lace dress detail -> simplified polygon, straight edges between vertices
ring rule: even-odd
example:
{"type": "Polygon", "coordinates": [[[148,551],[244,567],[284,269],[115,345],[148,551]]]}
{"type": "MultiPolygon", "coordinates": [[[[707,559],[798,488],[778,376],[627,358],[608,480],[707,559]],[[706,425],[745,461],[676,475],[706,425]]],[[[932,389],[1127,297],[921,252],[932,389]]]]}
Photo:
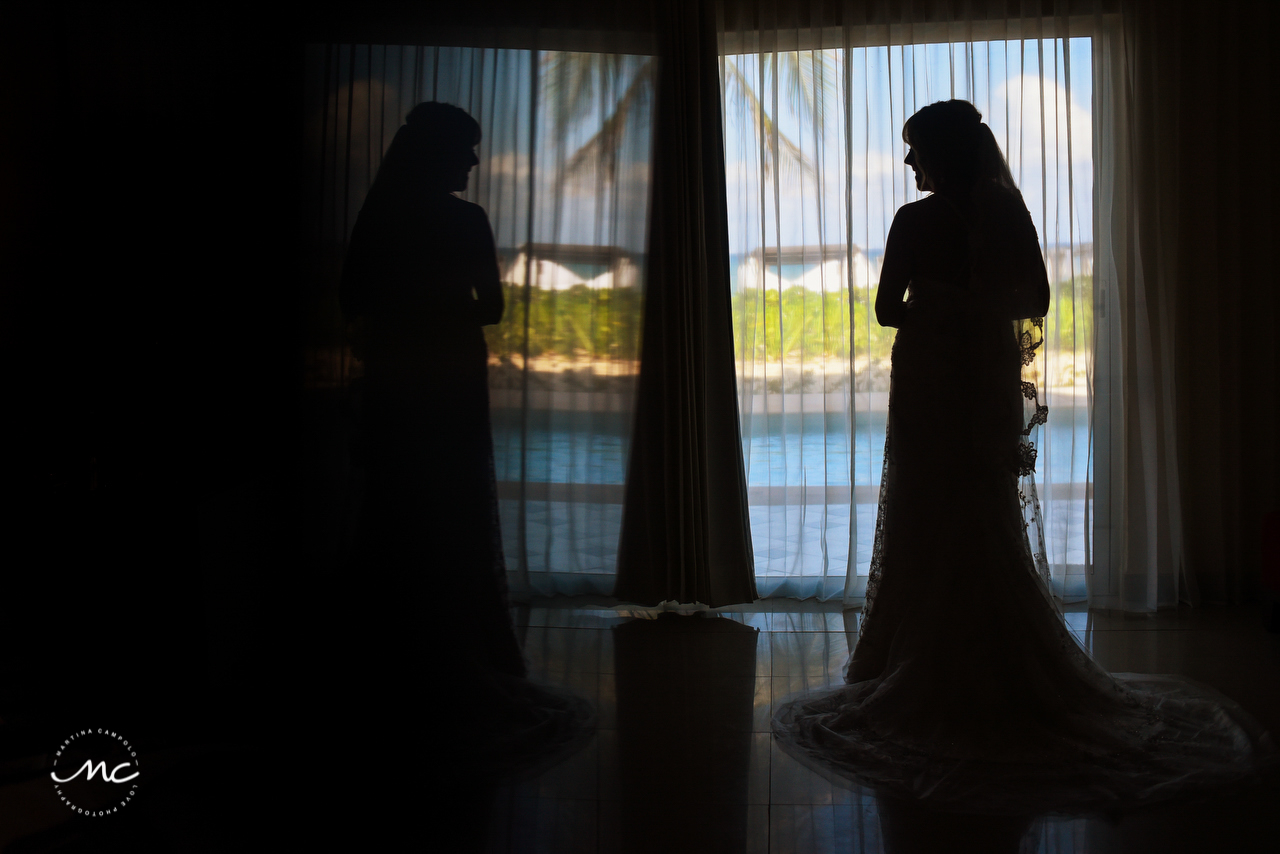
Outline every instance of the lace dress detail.
{"type": "Polygon", "coordinates": [[[1037,458],[1037,449],[1032,438],[1035,427],[1047,424],[1049,408],[1039,402],[1039,372],[1036,367],[1037,353],[1044,343],[1044,317],[1013,322],[1021,360],[1021,392],[1024,402],[1025,427],[1021,431],[1023,439],[1019,444],[1017,468],[1019,479],[1019,495],[1025,529],[1034,539],[1033,560],[1046,585],[1051,585],[1051,575],[1046,556],[1043,520],[1035,482],[1035,469],[1037,458]],[[1029,404],[1030,410],[1029,417],[1026,408],[1029,404]]]}
{"type": "MultiPolygon", "coordinates": [[[[892,450],[890,437],[887,436],[882,467],[881,486],[878,502],[877,519],[867,584],[865,590],[865,597],[859,629],[859,637],[860,641],[879,587],[882,569],[883,551],[883,526],[884,510],[890,489],[888,473],[892,450]]],[[[892,386],[892,371],[890,381],[892,386]]]]}

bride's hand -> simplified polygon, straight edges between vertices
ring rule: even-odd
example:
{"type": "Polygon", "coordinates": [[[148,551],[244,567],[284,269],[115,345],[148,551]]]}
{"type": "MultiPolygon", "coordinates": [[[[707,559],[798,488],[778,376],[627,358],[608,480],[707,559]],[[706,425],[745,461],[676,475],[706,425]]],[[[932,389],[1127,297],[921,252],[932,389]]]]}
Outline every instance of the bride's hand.
{"type": "Polygon", "coordinates": [[[954,289],[954,285],[941,279],[926,277],[920,277],[911,279],[909,293],[912,299],[930,294],[934,294],[954,289]]]}
{"type": "Polygon", "coordinates": [[[918,314],[919,308],[919,302],[914,298],[909,298],[903,302],[900,317],[899,328],[904,327],[911,323],[914,316],[918,314]]]}
{"type": "Polygon", "coordinates": [[[952,284],[940,279],[926,278],[912,278],[908,292],[908,298],[903,305],[902,317],[904,321],[913,314],[918,316],[927,311],[932,314],[945,313],[944,306],[950,305],[957,288],[952,284]]]}

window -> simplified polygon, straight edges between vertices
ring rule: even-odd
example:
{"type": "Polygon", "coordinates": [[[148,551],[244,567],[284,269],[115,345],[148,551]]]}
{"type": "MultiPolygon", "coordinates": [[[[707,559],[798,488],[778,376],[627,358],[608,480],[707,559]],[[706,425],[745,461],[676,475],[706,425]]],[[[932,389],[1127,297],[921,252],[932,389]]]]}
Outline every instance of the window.
{"type": "Polygon", "coordinates": [[[496,469],[505,554],[517,594],[608,593],[612,591],[639,357],[647,217],[653,60],[646,54],[500,48],[377,45],[315,45],[309,51],[308,135],[316,194],[308,215],[320,215],[315,285],[321,292],[311,318],[312,385],[345,386],[361,372],[346,345],[335,293],[347,239],[386,150],[409,110],[424,99],[448,102],[464,108],[481,125],[480,162],[463,197],[484,207],[494,232],[507,307],[501,324],[486,328],[496,469]]]}
{"type": "MultiPolygon", "coordinates": [[[[1050,415],[1036,438],[1042,529],[1033,532],[1061,596],[1080,598],[1092,556],[1093,482],[1093,38],[1054,38],[1051,22],[1036,20],[1022,40],[1017,21],[990,28],[988,40],[951,41],[956,29],[879,30],[875,37],[847,30],[723,36],[722,73],[735,354],[759,595],[857,599],[862,594],[871,556],[884,438],[892,332],[876,325],[873,309],[885,236],[897,207],[918,197],[902,155],[901,124],[920,106],[954,96],[974,101],[1004,147],[1041,237],[1054,294],[1039,366],[1050,415]]],[[[344,340],[335,294],[345,243],[386,147],[412,105],[433,98],[462,106],[482,124],[481,160],[465,197],[485,207],[494,229],[508,305],[503,323],[488,330],[496,466],[507,559],[518,593],[611,593],[620,529],[643,309],[654,61],[643,44],[608,53],[586,51],[566,49],[319,45],[309,51],[308,121],[315,194],[307,215],[318,225],[309,349],[312,386],[342,386],[359,373],[344,340]]]]}
{"type": "MultiPolygon", "coordinates": [[[[1091,543],[1093,465],[1090,392],[1093,332],[1092,39],[1046,38],[876,46],[751,49],[749,38],[726,38],[722,70],[736,358],[759,595],[857,599],[862,595],[871,557],[886,421],[892,329],[879,328],[873,310],[885,237],[897,207],[918,198],[900,134],[905,119],[925,104],[954,97],[974,101],[1005,151],[1041,238],[1053,292],[1043,352],[1037,364],[1050,411],[1048,424],[1034,434],[1043,531],[1032,531],[1034,544],[1050,565],[1059,595],[1082,599],[1091,543]]],[[[940,412],[938,429],[958,429],[940,412]]]]}

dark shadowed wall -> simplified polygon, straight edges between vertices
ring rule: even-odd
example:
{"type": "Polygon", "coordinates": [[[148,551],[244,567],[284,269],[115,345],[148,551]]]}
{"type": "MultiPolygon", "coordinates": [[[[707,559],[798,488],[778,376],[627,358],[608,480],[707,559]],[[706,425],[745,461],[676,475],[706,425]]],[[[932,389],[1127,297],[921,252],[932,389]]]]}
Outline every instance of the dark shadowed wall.
{"type": "MultiPolygon", "coordinates": [[[[8,390],[4,423],[7,564],[0,599],[7,638],[3,663],[25,696],[4,698],[9,707],[51,705],[92,684],[105,707],[123,702],[154,716],[181,706],[211,678],[224,680],[228,696],[250,696],[294,629],[295,593],[310,581],[289,545],[297,470],[297,327],[301,44],[309,40],[410,40],[433,27],[428,4],[326,4],[299,21],[214,4],[186,4],[166,10],[127,4],[7,4],[0,22],[4,84],[0,89],[0,346],[8,390]]],[[[1148,49],[1160,86],[1150,94],[1152,180],[1169,181],[1161,207],[1150,212],[1177,241],[1176,275],[1160,284],[1178,293],[1178,397],[1186,555],[1207,599],[1241,599],[1256,591],[1261,513],[1276,506],[1278,394],[1275,135],[1274,3],[1223,2],[1184,5],[1141,3],[1134,7],[1169,17],[1148,49]]]]}

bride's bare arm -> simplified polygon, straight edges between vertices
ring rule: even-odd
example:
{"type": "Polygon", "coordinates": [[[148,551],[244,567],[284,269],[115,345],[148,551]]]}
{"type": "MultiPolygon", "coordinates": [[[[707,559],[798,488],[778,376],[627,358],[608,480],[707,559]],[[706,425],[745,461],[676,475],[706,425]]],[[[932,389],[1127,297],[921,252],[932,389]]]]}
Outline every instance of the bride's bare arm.
{"type": "Polygon", "coordinates": [[[1010,312],[1013,319],[1022,319],[1043,317],[1047,314],[1051,299],[1050,288],[1044,263],[1039,251],[1038,241],[1028,247],[1021,278],[1015,285],[1010,294],[1010,312]]]}
{"type": "Polygon", "coordinates": [[[906,231],[910,228],[904,222],[903,208],[896,215],[887,237],[875,307],[877,322],[883,327],[900,327],[905,317],[905,305],[903,298],[911,279],[911,268],[906,231]]]}
{"type": "Polygon", "coordinates": [[[476,298],[475,305],[476,320],[482,325],[492,325],[500,322],[504,312],[504,301],[492,231],[486,215],[478,209],[478,221],[475,226],[478,258],[473,283],[473,290],[476,298]]]}

